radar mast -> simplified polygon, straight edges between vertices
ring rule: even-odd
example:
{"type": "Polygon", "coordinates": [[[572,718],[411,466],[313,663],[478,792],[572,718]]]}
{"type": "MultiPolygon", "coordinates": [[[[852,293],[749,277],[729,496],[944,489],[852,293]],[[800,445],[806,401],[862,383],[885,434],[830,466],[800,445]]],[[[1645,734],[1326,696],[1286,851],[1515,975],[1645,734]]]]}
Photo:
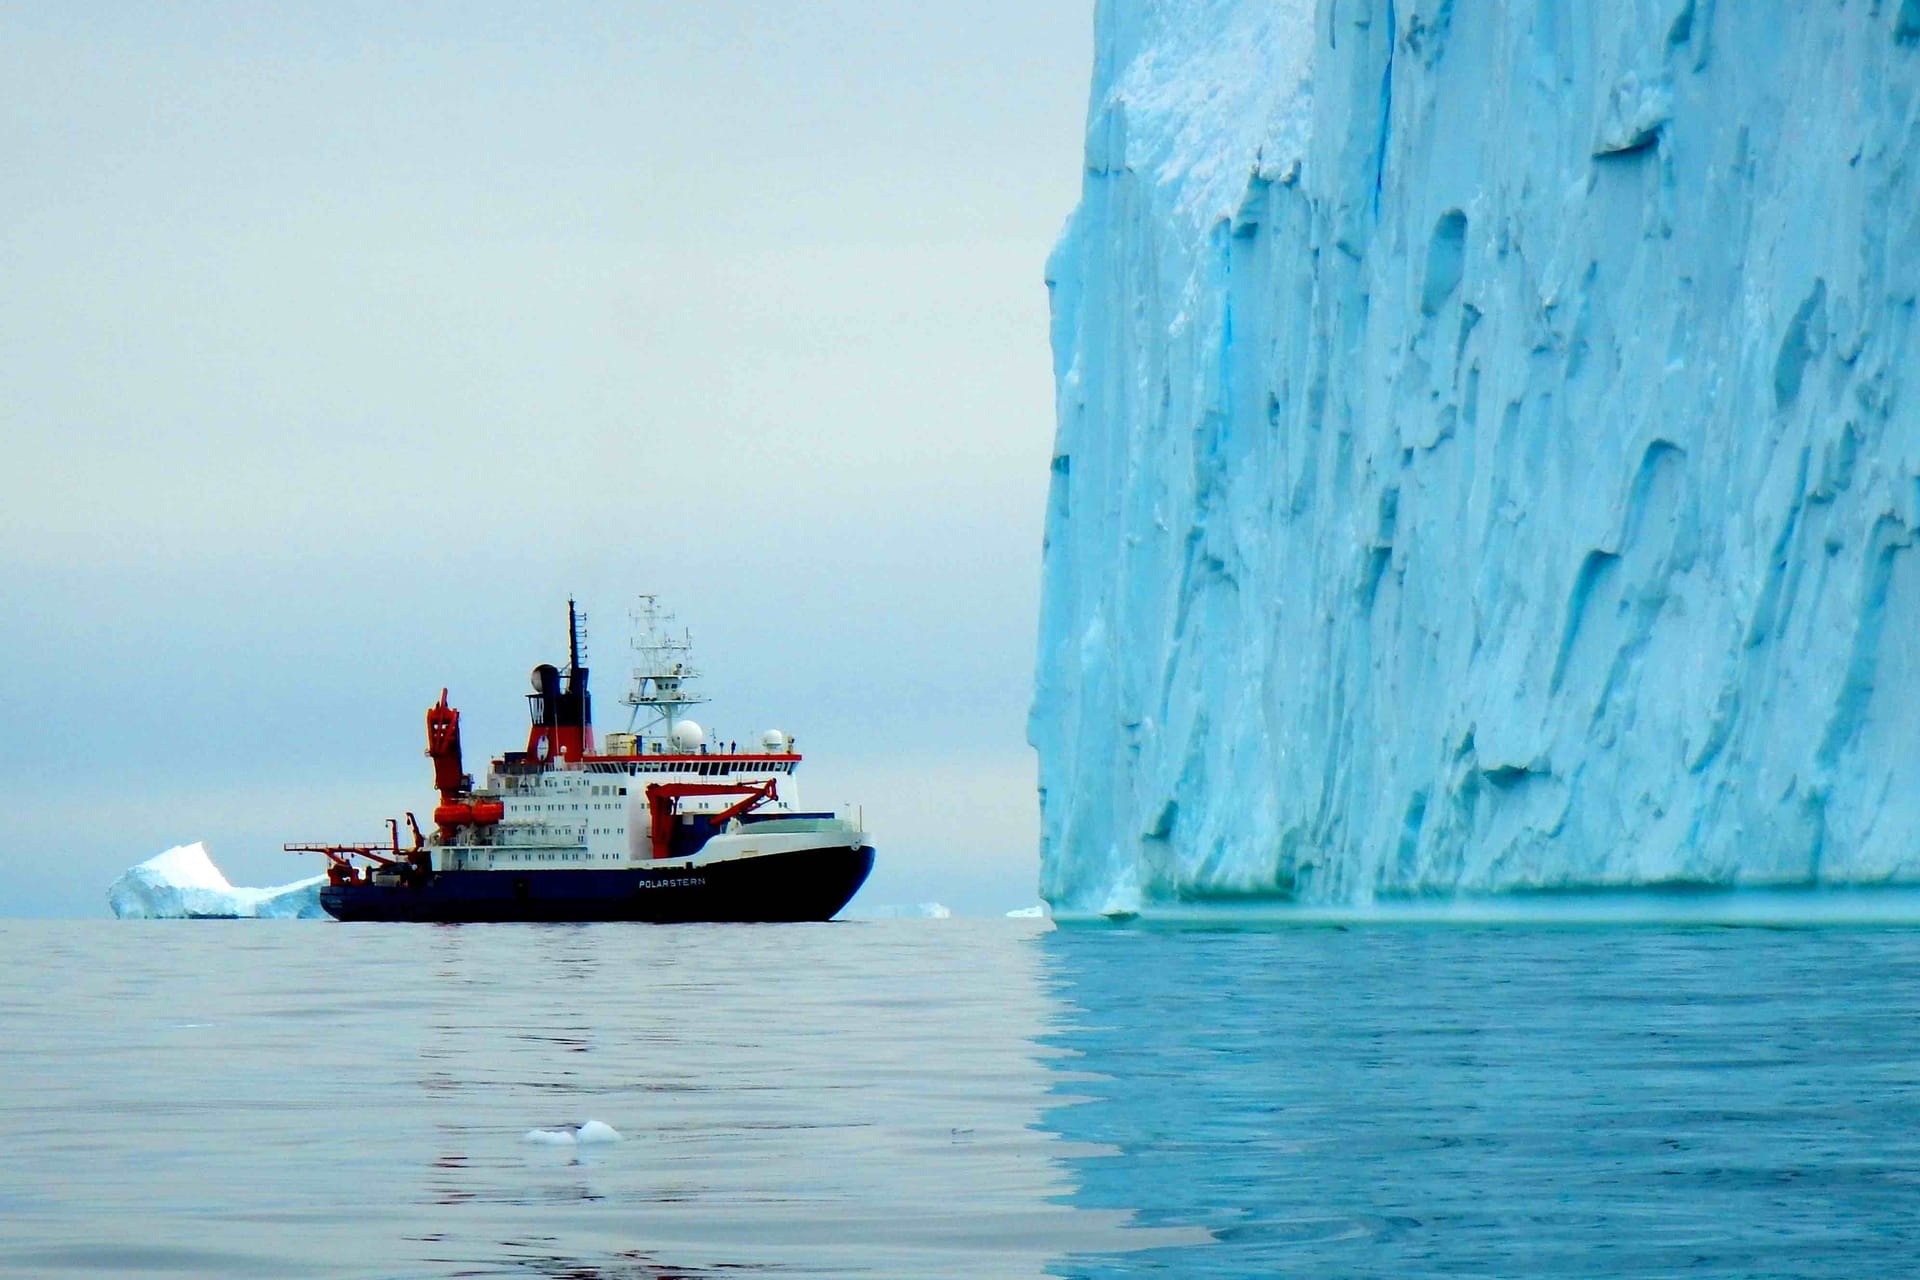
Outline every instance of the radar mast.
{"type": "Polygon", "coordinates": [[[630,617],[634,627],[631,643],[637,657],[630,688],[620,701],[631,708],[628,729],[632,733],[644,707],[649,717],[639,730],[638,752],[674,752],[673,730],[681,718],[682,708],[707,701],[707,697],[690,686],[700,673],[692,666],[690,634],[683,629],[674,635],[675,615],[660,608],[656,595],[643,593],[630,617]]]}

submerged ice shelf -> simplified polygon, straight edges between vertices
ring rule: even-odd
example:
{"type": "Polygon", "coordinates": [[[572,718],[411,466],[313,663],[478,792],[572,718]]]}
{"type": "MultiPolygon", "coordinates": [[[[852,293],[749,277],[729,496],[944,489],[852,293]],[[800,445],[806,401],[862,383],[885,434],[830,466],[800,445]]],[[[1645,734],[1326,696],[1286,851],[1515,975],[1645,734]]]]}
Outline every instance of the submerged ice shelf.
{"type": "Polygon", "coordinates": [[[1595,7],[1440,0],[1131,0],[1099,5],[1083,196],[1049,264],[1058,409],[1032,740],[1041,756],[1044,897],[1064,916],[1219,898],[1351,903],[1386,896],[1636,884],[1843,884],[1920,878],[1920,555],[1920,405],[1906,384],[1919,359],[1920,5],[1862,1],[1786,8],[1678,0],[1595,7]]]}
{"type": "Polygon", "coordinates": [[[127,870],[107,888],[109,906],[118,918],[211,919],[244,918],[323,918],[318,894],[325,877],[320,876],[270,888],[235,887],[213,862],[203,843],[176,846],[127,870]]]}

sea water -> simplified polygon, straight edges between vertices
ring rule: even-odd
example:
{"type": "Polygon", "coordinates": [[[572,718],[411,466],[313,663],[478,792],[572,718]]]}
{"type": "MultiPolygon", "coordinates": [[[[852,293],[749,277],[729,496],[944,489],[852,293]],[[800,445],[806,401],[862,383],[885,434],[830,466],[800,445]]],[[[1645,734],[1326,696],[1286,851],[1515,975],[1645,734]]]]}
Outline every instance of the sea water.
{"type": "Polygon", "coordinates": [[[699,1276],[1897,1276],[1920,1260],[1920,930],[1897,928],[1556,927],[1448,922],[1209,929],[1052,928],[1044,922],[940,920],[797,926],[349,926],[323,922],[3,922],[0,937],[0,1272],[11,1275],[695,1277],[699,1276]],[[528,1141],[591,1121],[612,1127],[620,1142],[528,1141]]]}

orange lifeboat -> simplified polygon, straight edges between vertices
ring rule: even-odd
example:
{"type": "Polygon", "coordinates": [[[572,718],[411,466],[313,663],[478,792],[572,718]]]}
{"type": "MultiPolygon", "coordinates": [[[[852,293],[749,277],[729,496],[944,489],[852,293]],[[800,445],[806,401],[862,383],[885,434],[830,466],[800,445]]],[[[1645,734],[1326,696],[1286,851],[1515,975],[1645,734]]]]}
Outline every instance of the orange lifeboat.
{"type": "Polygon", "coordinates": [[[466,825],[491,825],[500,822],[504,816],[504,804],[496,800],[476,800],[472,801],[451,801],[438,805],[433,813],[434,822],[439,826],[448,828],[466,825]]]}
{"type": "Polygon", "coordinates": [[[434,809],[433,818],[436,825],[443,827],[453,827],[470,824],[475,821],[475,806],[466,802],[455,801],[440,804],[434,809]]]}

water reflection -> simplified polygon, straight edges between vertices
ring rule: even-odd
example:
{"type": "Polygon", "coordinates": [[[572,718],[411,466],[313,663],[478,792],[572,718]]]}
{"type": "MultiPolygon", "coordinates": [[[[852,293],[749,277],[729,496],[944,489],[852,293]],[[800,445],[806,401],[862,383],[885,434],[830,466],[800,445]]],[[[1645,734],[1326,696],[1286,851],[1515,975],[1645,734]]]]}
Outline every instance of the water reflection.
{"type": "Polygon", "coordinates": [[[1448,1275],[1897,1274],[1920,1245],[1911,1196],[1920,1168],[1920,973],[1920,935],[1907,931],[1569,930],[1403,927],[1222,932],[1068,928],[1034,940],[1059,1013],[1043,1042],[1059,1050],[1045,1126],[1071,1142],[1072,1205],[1128,1213],[1138,1228],[1200,1231],[1203,1241],[1130,1252],[1072,1252],[1051,1263],[1054,1276],[1448,1275]]]}
{"type": "Polygon", "coordinates": [[[791,1276],[1717,1275],[1906,1275],[1920,1247],[1920,931],[1398,927],[1223,933],[1067,929],[1002,922],[906,922],[762,929],[256,927],[234,930],[100,926],[78,950],[90,963],[39,968],[68,925],[0,928],[0,962],[22,974],[0,1045],[3,1227],[21,1275],[115,1274],[167,1265],[221,1278],[297,1272],[346,1276],[717,1275],[756,1269],[791,1276]],[[613,1124],[627,1141],[574,1149],[526,1144],[524,1134],[592,1119],[613,1124]]]}
{"type": "Polygon", "coordinates": [[[1067,1159],[1078,1150],[1042,1124],[1056,1079],[1046,1038],[1060,1024],[1060,1005],[1040,979],[1046,957],[1027,942],[1042,926],[950,921],[783,928],[434,930],[433,1003],[421,1022],[415,1097],[432,1126],[420,1159],[419,1200],[440,1215],[422,1263],[471,1275],[711,1275],[746,1269],[809,1276],[1042,1276],[1058,1257],[1189,1238],[1131,1231],[1127,1212],[1077,1207],[1067,1159]],[[523,1134],[591,1120],[612,1124],[626,1141],[573,1147],[528,1145],[523,1134]]]}
{"type": "MultiPolygon", "coordinates": [[[[588,1260],[551,1252],[554,1242],[531,1242],[509,1240],[500,1242],[500,1261],[512,1269],[499,1274],[549,1277],[553,1280],[706,1280],[725,1275],[780,1275],[781,1268],[752,1265],[729,1265],[722,1269],[695,1268],[663,1261],[639,1252],[631,1252],[611,1258],[588,1260]]],[[[460,1275],[495,1274],[492,1270],[480,1272],[462,1270],[460,1275]]]]}

